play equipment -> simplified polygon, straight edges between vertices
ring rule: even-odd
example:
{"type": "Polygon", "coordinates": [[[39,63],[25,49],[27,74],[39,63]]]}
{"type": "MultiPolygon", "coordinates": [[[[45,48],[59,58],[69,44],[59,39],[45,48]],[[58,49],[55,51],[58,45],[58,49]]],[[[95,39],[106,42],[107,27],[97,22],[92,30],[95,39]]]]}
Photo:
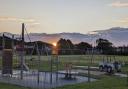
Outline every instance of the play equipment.
{"type": "Polygon", "coordinates": [[[23,66],[23,70],[28,71],[29,69],[29,68],[26,64],[24,59],[22,58],[24,54],[25,56],[25,51],[23,49],[22,45],[18,44],[20,45],[16,45],[16,49],[15,52],[16,50],[16,55],[17,55],[19,60],[19,64],[17,68],[20,69],[21,69],[21,66],[23,66]]]}
{"type": "Polygon", "coordinates": [[[65,66],[65,71],[66,69],[65,75],[65,79],[69,80],[76,79],[76,76],[74,76],[78,74],[78,72],[74,71],[72,71],[73,67],[73,64],[71,63],[66,63],[65,66]]]}
{"type": "Polygon", "coordinates": [[[5,75],[12,75],[13,71],[12,72],[12,68],[13,60],[12,62],[13,57],[12,50],[10,49],[5,49],[3,50],[2,63],[2,74],[5,75]]]}
{"type": "Polygon", "coordinates": [[[14,39],[14,35],[12,35],[11,42],[11,47],[8,47],[7,42],[6,44],[6,39],[4,34],[3,32],[2,43],[1,42],[2,46],[0,46],[0,53],[2,56],[2,74],[4,75],[7,74],[5,75],[9,74],[12,75],[13,73],[13,66],[12,68],[13,64],[13,60],[14,56],[15,55],[19,56],[17,57],[19,61],[19,68],[21,72],[21,78],[23,76],[23,72],[24,70],[28,71],[29,69],[25,62],[24,55],[25,55],[24,44],[24,24],[22,24],[22,33],[21,40],[19,40],[17,41],[21,44],[17,44],[15,48],[14,39]]]}
{"type": "MultiPolygon", "coordinates": [[[[37,44],[39,43],[34,41],[32,45],[30,41],[30,44],[31,45],[26,44],[29,43],[29,42],[24,42],[24,33],[25,27],[23,23],[22,25],[22,34],[18,41],[16,38],[16,42],[15,44],[12,40],[12,49],[8,49],[10,50],[4,48],[5,43],[4,41],[6,40],[3,40],[3,45],[0,49],[2,50],[3,60],[2,64],[3,64],[2,68],[3,68],[1,73],[4,75],[7,74],[12,75],[8,77],[1,77],[0,79],[9,83],[18,85],[27,86],[32,86],[45,89],[45,86],[49,88],[63,85],[63,84],[67,84],[71,82],[73,85],[73,81],[75,83],[82,82],[84,78],[83,76],[77,76],[78,72],[72,70],[73,63],[69,62],[67,62],[63,65],[65,65],[64,72],[60,72],[59,69],[59,65],[61,60],[59,60],[60,56],[58,54],[58,50],[56,47],[56,45],[51,48],[53,46],[49,45],[47,47],[43,47],[46,49],[41,49],[41,47],[45,45],[41,44],[37,44]],[[29,49],[29,46],[32,46],[29,51],[30,54],[26,54],[26,47],[27,45],[29,49]],[[52,68],[47,70],[45,70],[43,67],[46,65],[49,65],[47,66],[52,68]],[[45,55],[44,57],[43,53],[45,50],[48,58],[48,59],[46,58],[45,60],[45,55]],[[33,53],[34,51],[36,55],[33,55],[33,53]],[[51,55],[51,50],[53,50],[52,54],[51,55]],[[78,79],[76,80],[71,80],[73,79],[78,79]],[[45,62],[47,63],[49,64],[45,64],[45,62]],[[17,69],[17,65],[18,63],[18,67],[17,69]],[[50,48],[50,52],[49,50],[50,48]],[[33,56],[33,58],[31,57],[33,56]],[[32,63],[32,67],[31,65],[32,63]],[[69,81],[70,80],[72,81],[69,81]]],[[[71,51],[72,56],[73,54],[73,49],[70,48],[70,44],[68,49],[67,50],[71,51]]],[[[84,79],[87,81],[87,78],[84,79]]],[[[12,38],[14,38],[13,36],[12,38]]]]}
{"type": "Polygon", "coordinates": [[[115,72],[121,72],[121,63],[120,63],[117,61],[116,60],[114,55],[113,58],[114,61],[112,61],[112,56],[106,56],[107,59],[106,60],[104,55],[103,60],[103,61],[99,63],[99,69],[100,71],[104,71],[110,74],[114,73],[115,72]]]}
{"type": "Polygon", "coordinates": [[[6,41],[5,37],[4,32],[2,36],[2,40],[1,43],[2,41],[1,45],[3,46],[0,46],[0,54],[2,57],[2,75],[5,76],[5,75],[9,76],[13,74],[12,68],[13,70],[12,66],[13,68],[12,64],[13,66],[13,52],[12,51],[14,50],[10,49],[7,49],[9,48],[5,46],[6,44],[5,45],[6,41]]]}
{"type": "Polygon", "coordinates": [[[65,65],[65,71],[66,69],[65,79],[72,79],[71,68],[72,70],[72,63],[68,63],[66,64],[65,65]]]}

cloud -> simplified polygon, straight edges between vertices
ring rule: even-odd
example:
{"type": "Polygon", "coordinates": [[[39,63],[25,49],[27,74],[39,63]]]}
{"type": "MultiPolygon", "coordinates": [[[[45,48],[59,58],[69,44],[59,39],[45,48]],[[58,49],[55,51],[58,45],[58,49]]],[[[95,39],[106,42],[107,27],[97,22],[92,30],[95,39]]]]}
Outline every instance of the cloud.
{"type": "Polygon", "coordinates": [[[98,34],[98,32],[96,31],[92,31],[88,33],[93,35],[94,34],[98,34]]]}
{"type": "Polygon", "coordinates": [[[125,2],[117,1],[115,2],[114,2],[110,4],[109,5],[109,6],[116,7],[128,7],[128,2],[125,2]]]}
{"type": "Polygon", "coordinates": [[[36,27],[40,25],[40,23],[36,22],[32,22],[34,23],[27,23],[26,25],[29,27],[36,27]]]}
{"type": "Polygon", "coordinates": [[[36,27],[34,26],[39,25],[41,24],[34,19],[21,18],[11,17],[4,17],[0,16],[0,22],[14,22],[18,23],[18,22],[22,23],[26,23],[27,26],[36,27]]]}
{"type": "Polygon", "coordinates": [[[0,21],[8,21],[21,22],[37,22],[33,19],[26,19],[22,18],[10,17],[0,17],[0,21]]]}
{"type": "Polygon", "coordinates": [[[124,19],[117,20],[116,22],[124,24],[128,24],[128,18],[124,18],[124,19]]]}
{"type": "Polygon", "coordinates": [[[34,25],[39,25],[41,23],[35,22],[30,24],[34,25]]]}

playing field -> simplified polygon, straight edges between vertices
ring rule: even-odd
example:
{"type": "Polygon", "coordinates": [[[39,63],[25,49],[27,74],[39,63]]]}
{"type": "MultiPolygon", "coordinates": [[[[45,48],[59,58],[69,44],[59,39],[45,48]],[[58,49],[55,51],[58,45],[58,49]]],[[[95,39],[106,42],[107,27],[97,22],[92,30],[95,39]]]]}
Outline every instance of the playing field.
{"type": "MultiPolygon", "coordinates": [[[[25,56],[24,59],[25,57],[25,62],[29,67],[31,69],[38,69],[42,71],[48,71],[50,70],[51,58],[53,61],[53,66],[56,66],[56,63],[58,63],[59,70],[64,69],[65,64],[70,63],[72,63],[73,66],[88,66],[86,65],[94,66],[98,66],[99,62],[103,61],[103,59],[106,60],[108,60],[112,62],[115,61],[119,61],[124,64],[125,63],[126,65],[122,67],[123,71],[128,71],[127,69],[128,65],[127,66],[128,62],[128,56],[119,56],[115,55],[117,56],[111,55],[112,56],[108,55],[110,56],[102,55],[92,55],[94,56],[90,55],[59,55],[58,58],[58,60],[57,60],[51,56],[42,56],[41,55],[40,60],[39,60],[38,56],[25,56]]],[[[14,56],[13,59],[13,67],[15,70],[16,66],[18,66],[20,61],[18,57],[16,56],[14,56]]],[[[2,66],[2,58],[0,58],[0,69],[2,66]]]]}

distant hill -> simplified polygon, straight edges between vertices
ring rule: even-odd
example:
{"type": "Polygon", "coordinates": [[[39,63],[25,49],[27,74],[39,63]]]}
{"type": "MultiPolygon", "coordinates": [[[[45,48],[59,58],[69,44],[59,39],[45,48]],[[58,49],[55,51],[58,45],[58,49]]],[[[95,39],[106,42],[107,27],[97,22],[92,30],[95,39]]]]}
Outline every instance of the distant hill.
{"type": "MultiPolygon", "coordinates": [[[[57,33],[53,34],[41,33],[30,33],[28,38],[27,34],[26,36],[25,34],[25,41],[27,42],[31,41],[29,40],[29,36],[32,42],[36,41],[40,41],[44,42],[49,43],[57,42],[60,38],[69,39],[74,43],[78,43],[81,42],[81,41],[90,43],[94,45],[96,44],[95,41],[96,39],[101,38],[107,39],[111,42],[114,43],[115,47],[116,46],[128,45],[128,34],[127,36],[128,32],[128,28],[127,28],[116,27],[112,28],[104,30],[94,31],[87,34],[75,33],[57,33]]],[[[19,35],[15,34],[15,38],[21,37],[19,35]]],[[[10,34],[12,33],[6,33],[10,38],[10,34]]]]}

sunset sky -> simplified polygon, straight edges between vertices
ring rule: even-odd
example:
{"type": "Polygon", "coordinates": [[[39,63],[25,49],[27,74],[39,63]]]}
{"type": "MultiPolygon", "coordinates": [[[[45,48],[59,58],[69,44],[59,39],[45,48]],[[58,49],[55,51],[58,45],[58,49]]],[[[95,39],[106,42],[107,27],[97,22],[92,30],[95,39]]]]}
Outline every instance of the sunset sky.
{"type": "Polygon", "coordinates": [[[128,27],[128,0],[0,0],[0,32],[20,33],[21,29],[21,23],[24,22],[28,31],[28,32],[37,33],[53,33],[68,32],[72,32],[87,33],[90,31],[100,30],[104,30],[113,27],[128,27]]]}

